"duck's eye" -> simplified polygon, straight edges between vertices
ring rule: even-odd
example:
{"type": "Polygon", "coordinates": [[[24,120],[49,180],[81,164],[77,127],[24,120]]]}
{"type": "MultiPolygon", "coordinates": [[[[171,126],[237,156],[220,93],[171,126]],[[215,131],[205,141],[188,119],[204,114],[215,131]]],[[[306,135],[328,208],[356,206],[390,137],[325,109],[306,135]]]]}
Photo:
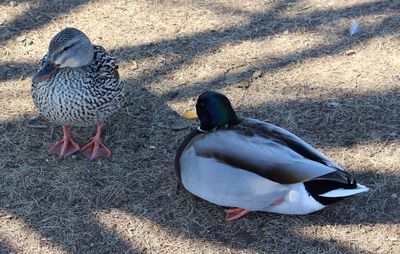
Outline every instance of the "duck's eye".
{"type": "Polygon", "coordinates": [[[71,49],[71,46],[67,46],[63,48],[62,51],[67,51],[70,47],[71,49]]]}

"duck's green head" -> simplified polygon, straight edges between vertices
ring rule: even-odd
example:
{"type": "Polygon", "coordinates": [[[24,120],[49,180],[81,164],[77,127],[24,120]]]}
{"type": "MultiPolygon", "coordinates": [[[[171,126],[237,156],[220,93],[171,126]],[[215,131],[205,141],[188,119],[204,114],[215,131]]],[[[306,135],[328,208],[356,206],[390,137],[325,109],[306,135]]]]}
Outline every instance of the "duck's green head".
{"type": "Polygon", "coordinates": [[[55,72],[57,69],[67,67],[74,68],[84,66],[90,63],[93,59],[94,53],[93,46],[89,38],[81,31],[75,28],[65,28],[54,36],[49,45],[47,56],[48,58],[44,65],[33,78],[33,83],[39,83],[49,78],[51,74],[55,72]]]}
{"type": "Polygon", "coordinates": [[[235,125],[238,121],[235,111],[234,111],[228,98],[224,95],[220,93],[212,91],[207,91],[200,95],[197,101],[196,108],[196,113],[201,123],[200,128],[206,131],[210,130],[216,127],[220,127],[226,125],[235,125]]]}

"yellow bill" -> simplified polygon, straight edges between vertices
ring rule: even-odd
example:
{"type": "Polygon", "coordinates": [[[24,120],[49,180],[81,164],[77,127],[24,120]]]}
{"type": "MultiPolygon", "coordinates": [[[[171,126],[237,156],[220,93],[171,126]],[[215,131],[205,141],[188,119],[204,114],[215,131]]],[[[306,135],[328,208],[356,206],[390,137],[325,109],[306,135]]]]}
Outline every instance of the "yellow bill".
{"type": "Polygon", "coordinates": [[[188,120],[193,120],[198,118],[197,114],[195,109],[190,111],[189,111],[183,114],[183,118],[187,119],[188,120]]]}

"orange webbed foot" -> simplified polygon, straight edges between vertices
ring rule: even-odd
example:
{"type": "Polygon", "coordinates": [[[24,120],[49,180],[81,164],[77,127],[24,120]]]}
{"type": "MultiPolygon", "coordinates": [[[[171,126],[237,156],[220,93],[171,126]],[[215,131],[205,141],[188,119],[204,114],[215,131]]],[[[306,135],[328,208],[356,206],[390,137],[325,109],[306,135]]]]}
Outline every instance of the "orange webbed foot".
{"type": "Polygon", "coordinates": [[[63,127],[64,136],[63,140],[59,141],[51,147],[48,149],[48,153],[57,155],[61,157],[66,157],[76,152],[80,149],[79,145],[73,140],[69,132],[69,128],[66,124],[63,127]]]}
{"type": "Polygon", "coordinates": [[[111,150],[105,145],[101,142],[101,133],[103,125],[102,123],[98,123],[96,129],[96,135],[94,136],[92,141],[80,149],[80,152],[89,159],[93,160],[98,158],[100,157],[104,157],[108,158],[111,157],[111,150]]]}
{"type": "Polygon", "coordinates": [[[95,137],[92,141],[80,149],[80,153],[81,153],[89,159],[93,160],[98,158],[101,157],[105,157],[107,158],[111,157],[111,150],[105,145],[101,143],[100,139],[95,139],[95,137]]]}
{"type": "Polygon", "coordinates": [[[230,221],[238,219],[244,216],[251,211],[241,208],[231,208],[224,211],[227,213],[226,217],[227,221],[230,221]]]}

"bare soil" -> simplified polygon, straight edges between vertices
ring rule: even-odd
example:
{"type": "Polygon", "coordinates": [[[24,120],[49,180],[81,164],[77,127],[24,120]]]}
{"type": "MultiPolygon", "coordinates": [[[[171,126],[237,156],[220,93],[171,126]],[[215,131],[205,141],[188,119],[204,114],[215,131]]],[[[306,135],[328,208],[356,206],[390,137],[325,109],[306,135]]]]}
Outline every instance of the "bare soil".
{"type": "MultiPolygon", "coordinates": [[[[0,2],[0,253],[287,253],[400,253],[400,28],[399,1],[336,0],[148,1],[130,1],[126,0],[102,1],[73,0],[69,1],[20,0],[0,2]],[[177,192],[173,160],[177,146],[195,123],[183,121],[180,115],[194,106],[197,95],[208,89],[218,90],[228,96],[240,115],[271,121],[297,134],[343,166],[371,189],[368,193],[348,199],[323,210],[307,216],[288,216],[265,213],[253,213],[238,221],[227,222],[222,208],[196,198],[184,191],[177,192]],[[92,162],[80,155],[61,159],[47,155],[47,148],[61,138],[61,126],[56,126],[41,117],[33,105],[30,94],[31,78],[37,63],[47,50],[47,46],[53,35],[63,28],[71,26],[81,29],[97,44],[102,45],[119,59],[121,78],[127,83],[127,102],[124,108],[107,123],[103,141],[113,150],[113,157],[92,162]],[[362,28],[356,35],[350,36],[349,29],[353,21],[358,21],[362,28]]],[[[94,128],[73,128],[73,136],[82,145],[88,142],[94,133],[94,128]]]]}

